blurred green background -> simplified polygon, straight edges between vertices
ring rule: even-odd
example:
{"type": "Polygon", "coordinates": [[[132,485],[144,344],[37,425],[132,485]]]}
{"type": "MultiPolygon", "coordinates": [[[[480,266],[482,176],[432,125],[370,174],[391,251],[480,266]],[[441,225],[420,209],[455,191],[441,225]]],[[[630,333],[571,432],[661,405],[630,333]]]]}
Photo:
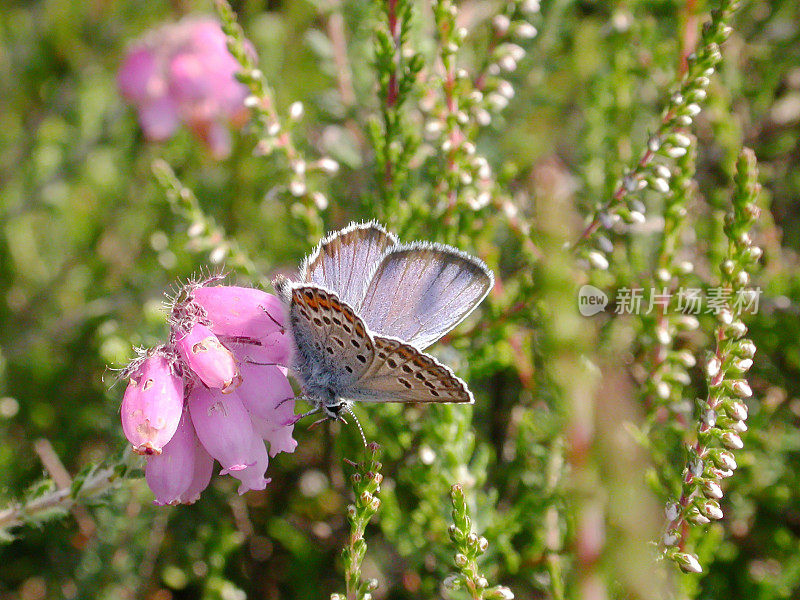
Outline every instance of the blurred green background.
{"type": "MultiPolygon", "coordinates": [[[[278,269],[291,269],[312,243],[293,217],[282,164],[252,155],[253,135],[239,135],[231,158],[215,162],[185,129],[163,145],[144,141],[133,112],[119,97],[114,77],[128,44],[153,26],[211,6],[206,3],[44,0],[2,3],[0,19],[0,493],[8,504],[44,474],[34,444],[47,439],[69,473],[116,455],[125,447],[117,410],[124,386],[114,384],[114,370],[132,357],[131,346],[151,346],[166,335],[162,302],[171,285],[207,264],[151,175],[151,161],[164,157],[205,209],[254,260],[266,279],[278,269]]],[[[800,5],[792,0],[768,2],[744,2],[695,133],[699,139],[698,188],[713,207],[724,207],[734,162],[742,143],[755,149],[769,207],[762,233],[768,260],[758,282],[764,290],[762,310],[749,324],[758,349],[750,427],[725,509],[731,516],[707,538],[717,551],[706,576],[696,581],[704,597],[789,598],[800,595],[800,431],[800,335],[797,251],[800,246],[800,5]]],[[[297,427],[298,451],[276,457],[269,469],[273,482],[265,492],[236,497],[233,482],[217,478],[196,506],[153,508],[144,481],[133,481],[79,517],[91,523],[83,533],[72,516],[17,530],[17,538],[0,548],[0,598],[321,598],[343,587],[337,556],[346,532],[345,457],[357,458],[360,441],[355,431],[297,427]]],[[[506,112],[480,138],[480,149],[516,198],[535,195],[537,167],[557,169],[581,215],[609,194],[622,170],[640,152],[675,76],[686,10],[705,18],[705,3],[669,1],[593,2],[555,0],[543,3],[539,37],[525,44],[529,54],[510,78],[517,92],[506,112]]],[[[244,2],[233,3],[284,115],[292,101],[303,101],[307,112],[295,131],[306,152],[333,156],[342,166],[337,176],[319,183],[332,202],[322,217],[328,229],[377,214],[373,158],[363,135],[367,120],[377,107],[371,63],[371,29],[378,12],[364,2],[244,2]],[[348,106],[339,95],[327,24],[331,7],[343,13],[356,102],[348,106]]],[[[546,389],[535,377],[548,349],[534,349],[536,322],[520,323],[522,350],[491,338],[475,357],[454,356],[455,366],[476,391],[474,431],[480,450],[473,459],[488,503],[503,503],[521,483],[542,490],[549,440],[546,389]],[[504,430],[516,404],[533,407],[526,436],[504,430]],[[526,445],[527,460],[508,460],[508,444],[526,445]]],[[[447,519],[447,481],[405,491],[402,483],[425,471],[416,426],[426,418],[422,410],[391,408],[361,411],[368,434],[386,448],[388,489],[397,486],[397,504],[387,497],[381,526],[368,529],[367,573],[382,583],[374,598],[435,598],[450,554],[425,536],[429,523],[412,519],[438,511],[447,519]]],[[[478,525],[498,539],[493,573],[523,598],[548,597],[541,525],[547,500],[543,492],[513,518],[478,525]]],[[[488,35],[476,25],[464,61],[479,63],[488,35]]],[[[495,2],[463,2],[462,12],[477,18],[497,7],[495,2]]],[[[420,49],[434,43],[424,37],[426,5],[420,4],[420,49]]],[[[519,213],[536,226],[532,208],[522,201],[519,213]]],[[[460,416],[436,416],[467,431],[460,416]]],[[[505,268],[512,268],[514,248],[509,241],[505,268]]],[[[401,224],[401,237],[416,228],[401,224]]]]}

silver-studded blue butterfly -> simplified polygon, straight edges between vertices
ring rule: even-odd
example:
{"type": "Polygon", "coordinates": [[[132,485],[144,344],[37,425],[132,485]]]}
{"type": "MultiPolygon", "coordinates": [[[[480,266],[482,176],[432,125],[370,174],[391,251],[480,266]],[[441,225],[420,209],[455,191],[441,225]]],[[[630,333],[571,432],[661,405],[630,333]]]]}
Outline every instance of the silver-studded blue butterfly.
{"type": "Polygon", "coordinates": [[[484,299],[493,285],[493,274],[482,261],[454,248],[436,243],[420,242],[400,244],[395,236],[375,222],[354,223],[326,237],[302,264],[299,283],[280,277],[273,283],[286,307],[288,328],[294,344],[291,367],[314,408],[310,413],[321,411],[329,418],[338,419],[341,411],[349,409],[350,401],[428,403],[432,402],[473,403],[474,399],[465,382],[423,350],[455,327],[484,299]]]}

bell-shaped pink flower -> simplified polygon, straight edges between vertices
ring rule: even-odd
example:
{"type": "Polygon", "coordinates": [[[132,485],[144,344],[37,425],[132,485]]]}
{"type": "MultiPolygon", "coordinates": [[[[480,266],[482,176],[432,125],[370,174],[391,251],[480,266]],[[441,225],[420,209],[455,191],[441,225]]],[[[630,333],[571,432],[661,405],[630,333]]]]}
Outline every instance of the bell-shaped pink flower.
{"type": "Polygon", "coordinates": [[[267,363],[287,364],[289,359],[290,345],[289,336],[284,327],[284,310],[281,302],[276,296],[254,288],[231,286],[209,286],[196,288],[191,292],[195,303],[204,309],[211,324],[209,328],[231,348],[240,360],[248,359],[254,362],[267,363]]]}
{"type": "MultiPolygon", "coordinates": [[[[132,46],[122,64],[118,76],[118,84],[123,96],[138,109],[140,124],[149,139],[162,140],[172,135],[179,122],[185,123],[206,142],[216,158],[223,158],[231,152],[231,141],[227,125],[242,126],[247,114],[244,102],[249,89],[235,78],[241,67],[226,47],[227,39],[219,24],[210,18],[188,18],[176,24],[165,25],[150,32],[132,46]]],[[[253,48],[248,45],[246,50],[254,56],[253,48]]]]}
{"type": "Polygon", "coordinates": [[[239,496],[250,490],[264,490],[271,479],[265,477],[269,461],[267,452],[264,441],[258,438],[258,436],[253,436],[252,441],[251,456],[256,462],[243,470],[231,471],[230,475],[241,481],[238,491],[239,496]]]}
{"type": "Polygon", "coordinates": [[[193,476],[191,483],[181,496],[180,501],[183,504],[192,504],[198,500],[202,492],[206,489],[210,482],[213,472],[214,460],[206,450],[195,434],[195,455],[193,476]]]}
{"type": "Polygon", "coordinates": [[[198,441],[188,412],[184,410],[178,426],[171,440],[164,446],[161,454],[148,457],[145,469],[145,478],[150,488],[156,496],[155,504],[160,505],[177,504],[181,502],[181,497],[188,489],[194,479],[196,450],[198,446],[198,441]]]}
{"type": "Polygon", "coordinates": [[[242,361],[241,366],[242,383],[237,392],[250,415],[256,433],[270,444],[269,454],[273,457],[280,452],[293,452],[298,443],[293,439],[293,425],[284,425],[294,415],[294,392],[284,370],[275,366],[263,366],[242,361]]]}
{"type": "Polygon", "coordinates": [[[229,392],[236,388],[240,382],[239,372],[233,354],[221,344],[219,340],[209,328],[202,324],[196,322],[186,334],[176,340],[175,345],[181,357],[185,363],[200,379],[207,387],[220,389],[224,392],[229,392]]]}
{"type": "Polygon", "coordinates": [[[161,454],[163,447],[170,441],[178,427],[183,410],[183,380],[174,374],[169,360],[157,354],[152,354],[143,360],[136,370],[131,374],[129,384],[124,394],[121,409],[121,419],[124,432],[136,453],[149,455],[161,454]]]}
{"type": "Polygon", "coordinates": [[[259,458],[254,440],[260,441],[254,430],[247,411],[236,391],[224,395],[220,390],[207,388],[202,385],[196,385],[188,397],[188,406],[197,436],[209,454],[219,462],[223,468],[221,474],[226,474],[236,471],[241,471],[257,463],[259,458]]]}

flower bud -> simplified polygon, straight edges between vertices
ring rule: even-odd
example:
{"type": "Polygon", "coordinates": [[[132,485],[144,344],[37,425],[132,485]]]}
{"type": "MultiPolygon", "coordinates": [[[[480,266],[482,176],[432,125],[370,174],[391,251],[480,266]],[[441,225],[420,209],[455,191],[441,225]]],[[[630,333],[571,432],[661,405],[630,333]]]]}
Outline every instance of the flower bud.
{"type": "Polygon", "coordinates": [[[737,468],[737,464],[733,456],[733,454],[727,451],[721,451],[716,457],[716,461],[722,468],[728,469],[732,471],[737,468]]]}
{"type": "Polygon", "coordinates": [[[748,383],[744,380],[735,380],[732,385],[732,389],[734,393],[743,398],[748,398],[752,396],[752,391],[748,383]]]}
{"type": "Polygon", "coordinates": [[[318,160],[318,165],[320,169],[327,173],[334,174],[339,170],[339,163],[331,158],[326,157],[318,160]]]}
{"type": "Polygon", "coordinates": [[[741,421],[746,420],[748,415],[748,410],[746,405],[740,402],[736,401],[732,401],[728,406],[728,414],[734,419],[741,421]]]}
{"type": "Polygon", "coordinates": [[[452,590],[457,590],[461,588],[461,576],[457,574],[451,574],[444,578],[442,585],[445,589],[452,590]]]}
{"type": "Polygon", "coordinates": [[[156,354],[150,354],[131,374],[129,384],[124,394],[121,407],[121,418],[124,433],[136,453],[149,455],[162,453],[162,448],[170,441],[178,427],[183,410],[183,383],[181,378],[174,374],[169,359],[156,354]]]}
{"type": "Polygon", "coordinates": [[[516,26],[515,31],[516,36],[522,39],[532,39],[538,34],[538,30],[534,26],[527,22],[523,22],[516,26]]]}
{"type": "Polygon", "coordinates": [[[703,483],[703,490],[705,495],[710,498],[716,499],[720,499],[723,497],[723,493],[718,483],[714,481],[709,480],[703,483]]]}
{"type": "Polygon", "coordinates": [[[744,340],[738,343],[738,353],[742,356],[748,358],[752,358],[756,351],[755,345],[752,341],[748,340],[744,340]]]}
{"type": "Polygon", "coordinates": [[[609,263],[605,256],[601,253],[597,251],[590,251],[587,256],[590,263],[594,268],[601,270],[605,270],[609,268],[609,263]]]}
{"type": "Polygon", "coordinates": [[[719,374],[721,367],[721,361],[717,356],[713,356],[708,362],[706,366],[706,372],[707,376],[711,379],[715,378],[719,374]]]}
{"type": "Polygon", "coordinates": [[[464,567],[467,566],[468,562],[469,562],[466,556],[462,553],[457,553],[455,556],[455,562],[456,566],[460,567],[464,567]]]}
{"type": "Polygon", "coordinates": [[[710,500],[700,505],[700,509],[702,513],[710,519],[714,520],[718,520],[722,518],[723,514],[718,503],[714,500],[710,500]]]}
{"type": "Polygon", "coordinates": [[[690,522],[697,525],[704,525],[710,523],[710,519],[706,516],[700,513],[697,507],[692,507],[686,514],[686,519],[690,522]]]}
{"type": "Polygon", "coordinates": [[[737,450],[743,448],[743,443],[739,435],[732,431],[728,431],[722,434],[721,439],[722,443],[729,449],[737,450]]]}
{"type": "Polygon", "coordinates": [[[674,559],[682,570],[691,573],[702,573],[702,568],[698,560],[694,555],[687,553],[675,553],[674,559]]]}
{"type": "Polygon", "coordinates": [[[747,331],[747,328],[741,320],[736,320],[730,324],[726,331],[730,337],[734,339],[738,339],[745,335],[747,331]]]}
{"type": "Polygon", "coordinates": [[[176,340],[176,347],[185,364],[196,374],[205,385],[211,388],[221,389],[225,393],[230,392],[238,386],[241,380],[233,354],[221,344],[219,340],[207,326],[196,322],[186,334],[176,340]]]}
{"type": "Polygon", "coordinates": [[[680,510],[678,504],[674,502],[669,502],[665,508],[665,516],[668,521],[673,521],[677,519],[680,513],[680,510]]]}
{"type": "Polygon", "coordinates": [[[740,434],[745,432],[749,429],[744,421],[734,421],[728,426],[731,430],[740,434]]]}

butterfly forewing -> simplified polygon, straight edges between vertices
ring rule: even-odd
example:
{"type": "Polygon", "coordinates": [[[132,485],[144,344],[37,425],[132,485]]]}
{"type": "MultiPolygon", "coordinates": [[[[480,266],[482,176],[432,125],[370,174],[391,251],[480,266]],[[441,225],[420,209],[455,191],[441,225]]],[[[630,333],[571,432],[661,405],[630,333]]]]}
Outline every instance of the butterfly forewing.
{"type": "Polygon", "coordinates": [[[369,402],[402,402],[425,403],[437,402],[450,403],[472,403],[474,400],[465,383],[434,358],[399,340],[380,336],[373,336],[375,350],[373,361],[368,369],[360,377],[355,388],[347,394],[350,399],[369,402]]]}
{"type": "Polygon", "coordinates": [[[337,295],[312,285],[294,287],[291,291],[290,318],[296,349],[295,365],[305,383],[313,387],[326,386],[336,392],[341,388],[353,386],[368,369],[374,358],[374,344],[364,323],[337,295]]]}
{"type": "Polygon", "coordinates": [[[397,238],[375,222],[353,224],[325,238],[305,261],[301,269],[301,276],[304,282],[316,284],[336,293],[340,300],[352,306],[357,306],[361,299],[368,281],[365,275],[371,272],[380,258],[386,250],[397,245],[397,238]]]}
{"type": "Polygon", "coordinates": [[[374,334],[396,337],[419,349],[424,349],[457,325],[481,302],[493,285],[493,275],[481,261],[450,247],[437,244],[418,243],[389,249],[378,264],[357,311],[374,334]]]}

